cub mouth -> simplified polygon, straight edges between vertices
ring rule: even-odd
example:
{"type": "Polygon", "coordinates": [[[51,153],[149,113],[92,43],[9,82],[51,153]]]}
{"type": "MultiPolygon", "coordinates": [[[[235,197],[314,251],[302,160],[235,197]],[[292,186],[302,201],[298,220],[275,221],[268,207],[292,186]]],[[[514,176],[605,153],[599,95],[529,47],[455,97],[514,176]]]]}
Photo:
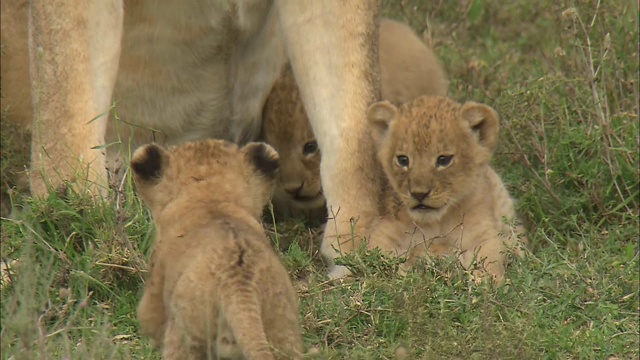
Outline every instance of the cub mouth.
{"type": "Polygon", "coordinates": [[[438,208],[435,208],[424,204],[420,204],[411,208],[414,211],[426,212],[431,211],[438,210],[438,208]]]}
{"type": "Polygon", "coordinates": [[[317,195],[315,196],[294,196],[293,199],[300,202],[311,202],[316,200],[322,195],[317,195]]]}

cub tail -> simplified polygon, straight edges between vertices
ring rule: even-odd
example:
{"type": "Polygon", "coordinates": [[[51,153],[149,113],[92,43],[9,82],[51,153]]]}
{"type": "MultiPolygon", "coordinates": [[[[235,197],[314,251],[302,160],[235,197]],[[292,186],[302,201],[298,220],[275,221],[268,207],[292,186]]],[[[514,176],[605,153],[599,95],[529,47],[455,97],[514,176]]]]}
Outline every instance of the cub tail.
{"type": "Polygon", "coordinates": [[[228,288],[222,295],[222,307],[225,320],[227,325],[231,331],[235,340],[245,359],[258,360],[274,360],[274,356],[266,336],[262,319],[260,302],[257,296],[257,292],[252,286],[233,286],[228,288]]]}

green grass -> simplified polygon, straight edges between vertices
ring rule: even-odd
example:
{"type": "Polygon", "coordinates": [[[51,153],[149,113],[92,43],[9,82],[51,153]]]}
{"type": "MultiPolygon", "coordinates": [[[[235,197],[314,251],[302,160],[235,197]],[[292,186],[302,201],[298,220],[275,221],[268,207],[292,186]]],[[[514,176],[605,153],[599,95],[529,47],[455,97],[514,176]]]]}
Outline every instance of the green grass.
{"type": "MultiPolygon", "coordinates": [[[[532,252],[508,268],[506,284],[499,287],[475,283],[454,259],[442,259],[400,277],[394,273],[397,261],[362,251],[342,260],[362,276],[351,282],[327,282],[316,239],[302,224],[289,221],[266,225],[278,232],[277,241],[300,296],[305,345],[319,349],[321,359],[390,359],[399,345],[407,349],[410,359],[564,358],[631,359],[639,358],[639,255],[638,100],[638,8],[634,1],[514,1],[505,5],[492,1],[383,1],[386,16],[404,20],[425,35],[443,61],[451,80],[450,94],[454,99],[479,101],[495,107],[502,117],[501,143],[493,163],[518,201],[518,209],[530,228],[532,252]]],[[[1,326],[0,342],[2,359],[64,358],[83,359],[93,358],[156,359],[160,357],[140,335],[134,313],[141,291],[153,231],[148,212],[134,195],[129,181],[120,191],[114,191],[104,203],[94,207],[72,193],[38,201],[26,199],[19,219],[2,219],[2,260],[20,259],[12,268],[11,284],[2,288],[0,312],[1,326]]],[[[12,139],[2,136],[3,183],[9,183],[4,174],[18,156],[6,150],[12,139]]]]}

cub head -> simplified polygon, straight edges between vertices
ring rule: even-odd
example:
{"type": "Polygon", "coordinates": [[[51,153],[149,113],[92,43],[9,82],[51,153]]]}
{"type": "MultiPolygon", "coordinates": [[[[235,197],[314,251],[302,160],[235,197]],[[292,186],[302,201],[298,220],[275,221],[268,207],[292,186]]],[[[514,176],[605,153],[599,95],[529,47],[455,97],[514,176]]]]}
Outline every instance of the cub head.
{"type": "Polygon", "coordinates": [[[287,68],[275,84],[266,102],[263,112],[263,139],[274,147],[280,155],[281,167],[273,200],[276,209],[290,207],[301,210],[310,210],[325,207],[325,199],[322,192],[320,173],[320,163],[321,155],[308,118],[303,106],[300,94],[291,70],[287,68]]]}
{"type": "Polygon", "coordinates": [[[377,156],[389,181],[413,220],[420,223],[438,222],[449,208],[464,200],[465,196],[473,191],[478,178],[483,175],[491,159],[497,145],[499,122],[498,114],[488,106],[472,102],[468,102],[463,105],[444,97],[432,97],[422,96],[398,108],[386,101],[374,103],[368,109],[367,116],[372,136],[378,150],[377,156]]]}
{"type": "Polygon", "coordinates": [[[143,146],[137,149],[132,156],[131,167],[137,187],[137,192],[155,215],[172,203],[182,202],[186,205],[197,203],[232,203],[242,207],[259,219],[264,207],[271,198],[279,168],[279,158],[277,152],[270,146],[264,143],[250,143],[241,148],[234,144],[223,140],[206,140],[186,143],[166,149],[154,143],[143,146]]]}

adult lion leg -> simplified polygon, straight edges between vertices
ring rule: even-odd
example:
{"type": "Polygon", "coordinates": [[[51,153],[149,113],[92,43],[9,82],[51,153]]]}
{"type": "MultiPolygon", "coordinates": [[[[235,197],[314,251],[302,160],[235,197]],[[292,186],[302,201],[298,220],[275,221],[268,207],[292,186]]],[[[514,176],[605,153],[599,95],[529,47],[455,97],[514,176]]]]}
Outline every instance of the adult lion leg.
{"type": "Polygon", "coordinates": [[[89,190],[93,192],[103,192],[107,189],[104,149],[91,149],[104,144],[104,136],[110,103],[118,66],[123,20],[123,5],[121,0],[93,1],[62,0],[53,2],[44,0],[31,0],[29,23],[29,40],[31,83],[33,102],[33,124],[31,189],[34,195],[44,195],[47,191],[47,184],[55,186],[66,180],[73,180],[80,190],[89,190]]]}
{"type": "Polygon", "coordinates": [[[27,44],[28,34],[28,11],[29,5],[27,0],[11,0],[0,3],[0,18],[1,28],[0,35],[2,50],[0,56],[0,77],[2,81],[2,96],[0,100],[2,112],[9,108],[9,120],[21,128],[30,129],[32,116],[32,105],[29,84],[29,57],[27,44]]]}
{"type": "Polygon", "coordinates": [[[279,31],[276,9],[272,8],[267,13],[265,23],[257,36],[238,53],[234,55],[231,62],[235,80],[231,94],[232,110],[231,133],[232,138],[236,143],[243,144],[257,139],[261,131],[262,123],[262,111],[267,98],[286,61],[286,57],[279,31]]]}
{"type": "Polygon", "coordinates": [[[375,164],[373,147],[369,138],[365,116],[368,104],[375,100],[379,93],[379,76],[377,46],[377,25],[380,5],[377,0],[348,0],[342,1],[277,1],[286,50],[302,95],[303,102],[322,153],[321,173],[323,190],[327,200],[330,220],[326,227],[321,249],[322,254],[330,261],[330,276],[334,278],[348,274],[345,268],[335,266],[332,260],[342,252],[350,252],[360,240],[358,236],[364,233],[373,219],[379,214],[377,196],[380,192],[381,172],[375,164]]]}

